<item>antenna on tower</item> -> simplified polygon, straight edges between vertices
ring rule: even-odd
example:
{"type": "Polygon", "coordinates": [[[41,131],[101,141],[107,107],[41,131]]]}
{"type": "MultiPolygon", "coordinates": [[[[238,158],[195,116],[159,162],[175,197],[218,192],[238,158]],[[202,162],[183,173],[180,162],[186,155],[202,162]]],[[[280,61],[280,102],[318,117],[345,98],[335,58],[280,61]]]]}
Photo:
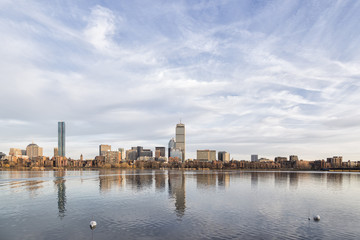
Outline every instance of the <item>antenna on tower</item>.
{"type": "Polygon", "coordinates": [[[181,123],[181,117],[180,119],[180,125],[181,123]]]}

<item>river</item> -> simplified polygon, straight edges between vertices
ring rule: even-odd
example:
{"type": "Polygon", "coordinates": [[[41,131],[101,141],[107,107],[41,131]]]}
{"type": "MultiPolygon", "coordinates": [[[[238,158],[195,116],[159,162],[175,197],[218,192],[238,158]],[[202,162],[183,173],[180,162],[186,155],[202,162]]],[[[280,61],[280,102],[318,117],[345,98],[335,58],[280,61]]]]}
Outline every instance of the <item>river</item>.
{"type": "Polygon", "coordinates": [[[165,239],[358,239],[360,235],[360,173],[303,172],[263,171],[189,171],[167,170],[86,170],[72,171],[0,171],[0,239],[165,239]],[[91,220],[97,221],[97,226],[93,231],[88,227],[91,220]],[[320,215],[321,219],[318,223],[311,219],[315,215],[320,215]]]}

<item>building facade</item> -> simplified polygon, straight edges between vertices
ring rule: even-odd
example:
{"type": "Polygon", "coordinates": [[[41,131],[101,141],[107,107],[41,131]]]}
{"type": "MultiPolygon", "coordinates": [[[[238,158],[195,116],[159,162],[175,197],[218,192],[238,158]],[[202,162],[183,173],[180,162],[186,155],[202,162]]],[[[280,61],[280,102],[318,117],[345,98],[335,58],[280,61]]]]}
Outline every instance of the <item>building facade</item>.
{"type": "Polygon", "coordinates": [[[220,151],[219,153],[218,151],[218,159],[219,161],[228,162],[230,161],[230,154],[228,152],[224,151],[220,151]]]}
{"type": "Polygon", "coordinates": [[[297,155],[290,155],[289,157],[289,161],[298,161],[299,160],[297,155]]]}
{"type": "Polygon", "coordinates": [[[58,148],[54,148],[54,157],[58,157],[59,156],[58,152],[58,148]]]}
{"type": "Polygon", "coordinates": [[[197,150],[197,160],[200,161],[216,161],[216,150],[197,150]]]}
{"type": "Polygon", "coordinates": [[[29,158],[30,159],[34,159],[34,158],[43,156],[43,148],[40,147],[36,144],[33,143],[29,144],[26,148],[26,154],[29,158]]]}
{"type": "Polygon", "coordinates": [[[254,154],[252,155],[251,156],[251,162],[258,162],[258,155],[254,154]]]}
{"type": "Polygon", "coordinates": [[[342,156],[335,156],[331,158],[327,158],[327,162],[331,164],[331,167],[337,168],[342,167],[342,156]]]}
{"type": "Polygon", "coordinates": [[[106,152],[111,151],[111,145],[108,145],[103,144],[99,145],[99,156],[105,156],[106,152]]]}
{"type": "Polygon", "coordinates": [[[165,157],[165,147],[155,147],[155,152],[157,152],[159,156],[157,157],[165,157]]]}
{"type": "Polygon", "coordinates": [[[173,158],[177,158],[181,161],[183,161],[182,157],[183,155],[181,150],[177,148],[172,148],[174,149],[171,149],[170,153],[170,157],[173,158]]]}
{"type": "Polygon", "coordinates": [[[125,158],[125,153],[124,148],[118,148],[119,153],[120,151],[121,156],[121,160],[124,160],[125,158]]]}
{"type": "Polygon", "coordinates": [[[176,125],[176,131],[175,146],[176,148],[181,150],[182,154],[182,161],[185,161],[185,129],[185,125],[181,123],[180,123],[176,125]]]}
{"type": "Polygon", "coordinates": [[[174,149],[175,149],[175,141],[173,137],[172,140],[171,138],[168,144],[168,157],[172,157],[169,155],[171,154],[171,150],[174,149]]]}
{"type": "Polygon", "coordinates": [[[137,150],[133,149],[129,149],[131,150],[126,150],[126,160],[128,160],[132,161],[137,159],[137,150]]]}
{"type": "Polygon", "coordinates": [[[58,155],[61,157],[65,157],[65,122],[58,122],[58,155]]]}
{"type": "Polygon", "coordinates": [[[105,155],[105,163],[112,164],[116,164],[120,163],[121,159],[121,156],[119,151],[106,151],[104,157],[105,155]]]}
{"type": "Polygon", "coordinates": [[[12,156],[22,156],[22,150],[17,148],[10,148],[9,155],[12,156]]]}

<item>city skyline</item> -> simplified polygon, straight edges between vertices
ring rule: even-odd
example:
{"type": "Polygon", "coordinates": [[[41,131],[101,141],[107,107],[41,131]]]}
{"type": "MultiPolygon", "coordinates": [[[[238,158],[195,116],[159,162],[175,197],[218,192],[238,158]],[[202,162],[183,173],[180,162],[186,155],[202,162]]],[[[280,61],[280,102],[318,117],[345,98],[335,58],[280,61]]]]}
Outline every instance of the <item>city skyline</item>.
{"type": "Polygon", "coordinates": [[[156,1],[150,3],[138,2],[65,1],[61,3],[2,1],[0,5],[0,31],[1,35],[0,66],[2,87],[0,121],[0,152],[8,153],[9,148],[24,148],[33,141],[43,148],[44,155],[51,156],[57,144],[56,123],[60,119],[66,122],[66,156],[76,159],[83,153],[85,159],[97,155],[99,143],[127,149],[138,145],[153,149],[157,146],[167,147],[169,139],[174,136],[174,125],[181,117],[186,125],[186,158],[195,158],[197,149],[213,149],[230,152],[233,159],[249,159],[251,154],[267,157],[297,155],[302,159],[308,160],[340,155],[346,160],[360,161],[360,115],[358,110],[360,106],[359,86],[360,66],[359,29],[360,1],[263,1],[179,2],[171,3],[156,1]]]}

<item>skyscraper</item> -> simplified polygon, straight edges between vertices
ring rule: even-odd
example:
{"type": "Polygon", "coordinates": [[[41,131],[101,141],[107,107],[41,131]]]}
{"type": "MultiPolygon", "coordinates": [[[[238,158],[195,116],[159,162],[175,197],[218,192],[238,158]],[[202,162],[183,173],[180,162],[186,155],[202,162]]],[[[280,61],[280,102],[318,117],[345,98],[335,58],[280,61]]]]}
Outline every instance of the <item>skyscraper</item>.
{"type": "Polygon", "coordinates": [[[171,152],[174,148],[175,150],[175,141],[173,137],[169,142],[168,145],[168,155],[169,159],[171,156],[171,152]]]}
{"type": "Polygon", "coordinates": [[[58,122],[58,155],[61,157],[65,157],[65,122],[58,122]]]}
{"type": "Polygon", "coordinates": [[[182,154],[182,161],[185,161],[185,125],[181,123],[180,123],[176,125],[176,141],[175,139],[176,144],[176,148],[181,150],[182,154]]]}

